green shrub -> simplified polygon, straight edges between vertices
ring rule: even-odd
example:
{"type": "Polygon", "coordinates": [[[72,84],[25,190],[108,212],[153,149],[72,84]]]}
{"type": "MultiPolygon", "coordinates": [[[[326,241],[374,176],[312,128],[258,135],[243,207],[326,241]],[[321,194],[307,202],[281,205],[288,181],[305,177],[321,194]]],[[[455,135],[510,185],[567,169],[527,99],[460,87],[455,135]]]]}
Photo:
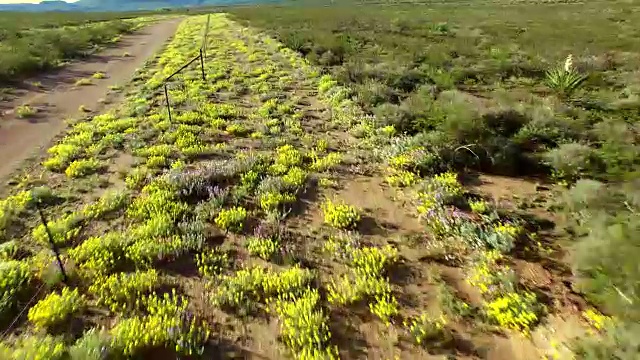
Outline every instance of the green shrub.
{"type": "Polygon", "coordinates": [[[573,66],[573,59],[571,53],[566,59],[563,67],[557,67],[547,71],[546,76],[546,84],[552,89],[561,97],[563,98],[571,96],[581,85],[588,77],[579,73],[578,73],[573,66]]]}
{"type": "Polygon", "coordinates": [[[207,277],[211,277],[222,274],[230,265],[230,261],[229,257],[227,253],[217,248],[213,248],[196,255],[196,263],[199,272],[202,276],[207,277]]]}
{"type": "Polygon", "coordinates": [[[322,204],[322,208],[324,216],[325,223],[333,227],[340,229],[354,228],[360,220],[360,216],[359,212],[355,207],[345,204],[337,204],[329,200],[322,204]]]}
{"type": "Polygon", "coordinates": [[[156,169],[166,167],[169,163],[169,161],[166,157],[162,156],[152,156],[147,159],[146,166],[151,169],[156,169]]]}
{"type": "Polygon", "coordinates": [[[48,169],[54,171],[60,171],[66,168],[68,165],[70,163],[81,155],[84,149],[80,146],[71,144],[58,144],[48,149],[48,153],[53,156],[43,162],[43,166],[48,169]]]}
{"type": "Polygon", "coordinates": [[[118,232],[111,232],[99,237],[91,237],[84,241],[78,246],[68,250],[68,257],[73,260],[78,268],[81,275],[91,278],[110,274],[121,262],[125,254],[125,249],[135,240],[118,232]]]}
{"type": "Polygon", "coordinates": [[[86,206],[83,210],[83,216],[90,219],[98,219],[111,212],[124,208],[129,200],[129,194],[125,191],[108,191],[103,195],[94,203],[86,206]]]}
{"type": "Polygon", "coordinates": [[[376,295],[374,302],[369,304],[370,309],[372,313],[378,317],[385,325],[390,326],[392,318],[399,314],[399,308],[397,300],[389,293],[380,295],[376,295]]]}
{"type": "Polygon", "coordinates": [[[356,273],[355,271],[338,278],[338,280],[332,279],[327,287],[327,299],[332,304],[341,306],[358,302],[368,297],[384,296],[391,293],[391,286],[389,282],[386,278],[378,277],[371,277],[365,276],[361,273],[356,273]]]}
{"type": "Polygon", "coordinates": [[[517,293],[508,293],[486,304],[486,312],[489,319],[501,327],[507,329],[519,331],[528,334],[531,328],[540,321],[540,317],[543,309],[542,305],[538,303],[536,295],[530,292],[526,292],[521,295],[517,293]]]}
{"type": "Polygon", "coordinates": [[[640,311],[639,302],[640,286],[635,279],[640,275],[635,259],[640,256],[638,242],[640,231],[640,217],[637,211],[640,204],[637,199],[637,190],[632,187],[617,188],[592,181],[578,181],[574,187],[566,192],[563,201],[566,211],[570,211],[570,215],[574,222],[572,228],[576,232],[577,240],[573,247],[572,262],[574,270],[578,276],[577,286],[591,300],[610,313],[624,319],[635,320],[640,319],[640,311]]]}
{"type": "Polygon", "coordinates": [[[292,203],[296,201],[295,195],[286,193],[274,192],[270,191],[259,194],[260,207],[265,211],[269,212],[274,211],[280,206],[284,204],[288,204],[292,203]]]}
{"type": "Polygon", "coordinates": [[[343,159],[342,155],[338,153],[328,153],[325,157],[319,158],[321,157],[316,157],[313,162],[310,166],[311,170],[319,172],[322,172],[333,169],[342,163],[343,159]]]}
{"type": "Polygon", "coordinates": [[[570,344],[571,349],[580,359],[591,360],[606,360],[610,359],[631,360],[636,358],[639,350],[638,337],[640,333],[640,326],[636,323],[623,322],[616,324],[609,325],[602,331],[573,339],[570,344]]]}
{"type": "Polygon", "coordinates": [[[141,190],[141,194],[133,200],[127,210],[127,215],[140,220],[149,219],[156,217],[168,217],[172,219],[179,219],[189,210],[187,204],[178,200],[178,195],[170,186],[161,180],[157,180],[147,185],[141,190]]]}
{"type": "Polygon", "coordinates": [[[557,148],[551,150],[544,154],[544,158],[547,164],[551,167],[555,177],[559,179],[573,181],[587,174],[592,174],[598,170],[599,162],[596,151],[590,147],[586,145],[575,143],[569,143],[567,144],[562,144],[557,148]]]}
{"type": "Polygon", "coordinates": [[[18,360],[61,360],[65,358],[66,352],[65,345],[62,339],[53,337],[48,335],[42,336],[36,336],[32,335],[16,338],[11,338],[4,343],[6,344],[0,344],[0,354],[3,359],[18,360]]]}
{"type": "Polygon", "coordinates": [[[101,360],[109,356],[110,350],[110,340],[108,334],[105,330],[98,330],[94,328],[84,333],[82,337],[77,340],[68,350],[70,358],[73,360],[101,360]]]}
{"type": "Polygon", "coordinates": [[[427,314],[423,314],[419,316],[403,323],[407,331],[415,342],[419,345],[426,345],[427,341],[435,340],[444,337],[446,331],[445,326],[448,323],[442,314],[439,318],[432,318],[427,314]]]}
{"type": "Polygon", "coordinates": [[[37,109],[34,108],[28,105],[22,105],[17,107],[15,111],[18,117],[21,118],[29,118],[35,116],[37,113],[37,109]]]}
{"type": "MultiPolygon", "coordinates": [[[[37,195],[37,192],[27,191],[22,191],[15,195],[7,197],[6,199],[0,200],[0,234],[3,234],[4,232],[16,218],[21,213],[29,207],[35,200],[34,194],[37,195]]],[[[46,202],[46,197],[42,200],[46,202]]]]}
{"type": "Polygon", "coordinates": [[[351,253],[351,265],[357,274],[361,276],[373,278],[383,276],[386,269],[397,260],[398,250],[388,245],[382,248],[374,247],[366,247],[359,249],[354,249],[351,253]]]}
{"type": "Polygon", "coordinates": [[[287,185],[295,189],[301,188],[305,184],[308,174],[307,172],[298,167],[292,167],[282,178],[283,182],[287,185]]]}
{"type": "Polygon", "coordinates": [[[355,90],[357,94],[356,98],[359,104],[369,109],[374,108],[378,105],[392,101],[395,96],[397,96],[392,88],[385,84],[368,78],[363,84],[356,86],[355,90]]]}
{"type": "Polygon", "coordinates": [[[31,274],[27,263],[19,261],[10,260],[0,262],[0,314],[4,316],[11,312],[22,294],[23,294],[31,279],[31,274]]]}
{"type": "Polygon", "coordinates": [[[274,311],[281,320],[282,336],[284,342],[289,349],[296,357],[303,358],[334,358],[337,356],[336,349],[329,347],[329,343],[331,335],[327,324],[328,319],[318,305],[320,298],[318,292],[314,290],[308,290],[299,297],[291,299],[287,297],[282,297],[275,301],[274,306],[274,311]],[[316,356],[309,357],[311,354],[315,354],[316,356]]]}
{"type": "Polygon", "coordinates": [[[214,292],[212,301],[216,304],[233,308],[237,310],[246,310],[252,306],[256,302],[263,302],[272,297],[283,296],[295,297],[300,294],[303,293],[315,276],[310,270],[297,267],[290,268],[280,272],[276,272],[255,266],[247,269],[243,269],[230,276],[222,276],[220,285],[214,292]]]}
{"type": "Polygon", "coordinates": [[[91,85],[93,84],[91,79],[85,78],[81,79],[80,79],[75,82],[75,86],[86,86],[91,85]]]}
{"type": "Polygon", "coordinates": [[[268,238],[254,237],[250,237],[247,241],[247,248],[250,254],[254,256],[257,256],[267,261],[273,258],[276,253],[280,250],[280,243],[276,239],[268,238]]]}
{"type": "Polygon", "coordinates": [[[376,119],[380,122],[380,126],[392,126],[396,129],[402,132],[409,130],[412,128],[411,122],[408,116],[399,105],[386,103],[375,107],[374,112],[376,119]]]}
{"type": "Polygon", "coordinates": [[[11,240],[0,244],[0,261],[3,260],[9,260],[14,259],[14,258],[17,254],[19,249],[18,244],[16,240],[11,240]]]}
{"type": "Polygon", "coordinates": [[[145,351],[156,349],[173,349],[180,355],[189,356],[201,356],[204,350],[204,345],[209,337],[208,325],[191,316],[184,316],[189,302],[181,296],[177,296],[174,291],[171,295],[167,294],[162,297],[154,294],[140,302],[146,306],[148,315],[139,317],[125,318],[118,323],[110,330],[111,346],[114,353],[126,358],[136,357],[145,351]]]}
{"type": "Polygon", "coordinates": [[[158,284],[158,275],[154,269],[146,271],[137,271],[133,273],[121,273],[95,279],[95,281],[89,288],[90,293],[97,297],[99,304],[107,306],[113,312],[130,309],[138,302],[139,298],[151,292],[158,284]]]}
{"type": "MultiPolygon", "coordinates": [[[[47,226],[53,238],[53,241],[59,246],[68,245],[68,243],[74,240],[79,233],[82,226],[83,218],[81,215],[73,213],[62,217],[58,220],[48,222],[47,226]]],[[[42,244],[48,244],[50,240],[49,239],[45,226],[41,224],[31,231],[34,239],[42,244]]]]}
{"type": "Polygon", "coordinates": [[[54,293],[50,294],[46,297],[34,305],[28,312],[28,318],[30,322],[34,324],[36,328],[45,329],[53,327],[69,320],[69,317],[80,311],[85,305],[85,300],[79,293],[77,288],[72,291],[65,287],[60,294],[54,293]]]}
{"type": "Polygon", "coordinates": [[[100,169],[102,165],[99,160],[93,159],[84,159],[80,160],[76,160],[70,163],[65,172],[68,177],[73,178],[83,177],[94,173],[100,169]]]}
{"type": "Polygon", "coordinates": [[[126,186],[130,189],[136,189],[146,184],[144,184],[149,178],[151,174],[146,168],[137,167],[137,168],[132,169],[125,179],[126,186]]]}
{"type": "Polygon", "coordinates": [[[215,222],[217,226],[226,231],[240,231],[244,228],[244,223],[247,217],[247,210],[241,207],[236,207],[231,209],[225,209],[221,210],[217,217],[215,218],[215,222]]]}

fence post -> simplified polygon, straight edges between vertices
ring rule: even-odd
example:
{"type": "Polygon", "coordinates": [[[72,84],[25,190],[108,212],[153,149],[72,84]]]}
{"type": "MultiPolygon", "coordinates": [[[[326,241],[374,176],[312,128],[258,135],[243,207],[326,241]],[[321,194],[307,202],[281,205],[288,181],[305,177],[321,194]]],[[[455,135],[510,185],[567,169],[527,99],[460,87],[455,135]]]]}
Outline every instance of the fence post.
{"type": "Polygon", "coordinates": [[[210,18],[211,14],[208,14],[206,28],[205,26],[205,31],[203,35],[203,43],[201,48],[203,51],[203,55],[206,56],[207,45],[207,41],[208,33],[210,25],[210,18]]]}
{"type": "Polygon", "coordinates": [[[204,68],[203,50],[201,48],[200,50],[200,60],[201,64],[202,80],[205,81],[206,81],[206,78],[204,68]]]}
{"type": "Polygon", "coordinates": [[[48,224],[40,206],[40,202],[39,200],[35,202],[38,213],[39,213],[40,219],[44,227],[53,251],[55,253],[57,262],[61,272],[63,278],[63,282],[68,283],[68,278],[62,262],[60,256],[59,250],[49,229],[48,224]]]}
{"type": "Polygon", "coordinates": [[[172,122],[171,112],[170,107],[170,103],[168,93],[167,85],[165,82],[164,86],[164,90],[166,102],[167,109],[168,113],[169,121],[172,122]]]}

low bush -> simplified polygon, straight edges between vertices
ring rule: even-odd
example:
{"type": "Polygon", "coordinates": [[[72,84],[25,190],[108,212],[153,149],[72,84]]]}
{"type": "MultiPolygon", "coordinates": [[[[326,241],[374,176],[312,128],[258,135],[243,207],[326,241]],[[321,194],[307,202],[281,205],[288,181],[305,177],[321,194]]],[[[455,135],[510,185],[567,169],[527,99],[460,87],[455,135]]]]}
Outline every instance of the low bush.
{"type": "Polygon", "coordinates": [[[640,285],[636,280],[640,274],[636,264],[636,259],[640,254],[639,250],[640,218],[639,214],[640,204],[637,189],[631,184],[627,186],[606,185],[592,180],[580,180],[564,194],[563,201],[564,209],[569,212],[577,239],[573,247],[572,263],[574,270],[579,277],[577,287],[607,312],[625,320],[632,321],[640,319],[640,297],[640,285]]]}
{"type": "Polygon", "coordinates": [[[107,306],[110,310],[114,312],[133,308],[144,295],[150,294],[155,287],[158,286],[158,275],[154,269],[147,271],[139,271],[132,273],[121,273],[97,279],[89,288],[89,292],[98,298],[98,303],[107,306]]]}
{"type": "Polygon", "coordinates": [[[239,207],[234,208],[221,210],[217,217],[215,218],[215,222],[217,226],[226,231],[232,231],[237,232],[242,230],[244,226],[245,221],[247,217],[247,212],[245,208],[239,207]]]}
{"type": "Polygon", "coordinates": [[[422,315],[404,322],[404,326],[411,337],[418,345],[427,346],[426,342],[436,340],[445,336],[446,331],[445,326],[448,323],[442,314],[439,318],[434,318],[426,314],[422,314],[422,315]]]}
{"type": "MultiPolygon", "coordinates": [[[[53,238],[53,241],[59,246],[69,245],[78,235],[82,226],[83,218],[80,214],[73,213],[62,217],[58,220],[48,222],[47,226],[53,238]]],[[[42,223],[32,230],[32,235],[35,240],[42,244],[48,244],[50,240],[47,231],[42,223]]]]}
{"type": "Polygon", "coordinates": [[[217,248],[212,248],[214,249],[207,250],[199,254],[196,254],[196,264],[198,268],[199,273],[203,276],[207,277],[211,277],[219,275],[223,273],[230,265],[231,261],[227,253],[217,248]]]}
{"type": "Polygon", "coordinates": [[[290,351],[298,358],[317,358],[328,359],[337,358],[337,350],[329,345],[331,334],[328,327],[328,319],[320,307],[319,304],[320,297],[317,291],[308,289],[300,296],[292,299],[287,296],[282,296],[274,302],[274,311],[280,319],[281,323],[283,341],[290,351]]]}
{"type": "Polygon", "coordinates": [[[30,322],[34,324],[36,328],[47,329],[60,324],[69,320],[70,317],[78,312],[84,307],[85,303],[83,296],[79,294],[78,289],[72,291],[65,287],[60,294],[56,293],[52,293],[34,305],[28,312],[28,318],[30,322]]]}
{"type": "Polygon", "coordinates": [[[322,206],[325,223],[338,229],[343,229],[354,228],[360,220],[359,210],[352,206],[345,204],[335,203],[329,200],[327,200],[322,206]]]}
{"type": "Polygon", "coordinates": [[[0,262],[0,316],[4,317],[12,313],[19,300],[21,295],[23,295],[31,279],[31,275],[28,263],[18,261],[10,260],[0,262]]]}
{"type": "Polygon", "coordinates": [[[78,160],[71,162],[65,171],[65,173],[68,177],[73,178],[83,177],[94,173],[100,169],[102,165],[99,160],[93,159],[84,159],[82,160],[78,160]]]}
{"type": "Polygon", "coordinates": [[[522,294],[514,293],[509,293],[494,300],[486,304],[486,312],[489,319],[494,322],[502,328],[527,333],[539,322],[543,307],[538,303],[536,295],[530,292],[526,292],[522,294]]]}
{"type": "Polygon", "coordinates": [[[11,337],[0,345],[0,354],[3,359],[20,360],[24,359],[39,360],[60,360],[65,359],[66,353],[65,345],[63,339],[46,335],[44,336],[25,336],[17,338],[11,337]]]}

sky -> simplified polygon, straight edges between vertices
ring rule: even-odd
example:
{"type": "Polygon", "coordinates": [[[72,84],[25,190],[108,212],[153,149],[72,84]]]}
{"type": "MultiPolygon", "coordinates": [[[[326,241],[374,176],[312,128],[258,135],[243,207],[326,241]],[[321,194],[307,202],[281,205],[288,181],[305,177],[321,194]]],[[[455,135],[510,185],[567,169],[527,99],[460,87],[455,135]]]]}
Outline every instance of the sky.
{"type": "MultiPolygon", "coordinates": [[[[43,0],[0,0],[0,4],[7,4],[26,3],[39,3],[43,0]]],[[[65,0],[63,1],[70,2],[74,2],[78,0],[65,0]]]]}

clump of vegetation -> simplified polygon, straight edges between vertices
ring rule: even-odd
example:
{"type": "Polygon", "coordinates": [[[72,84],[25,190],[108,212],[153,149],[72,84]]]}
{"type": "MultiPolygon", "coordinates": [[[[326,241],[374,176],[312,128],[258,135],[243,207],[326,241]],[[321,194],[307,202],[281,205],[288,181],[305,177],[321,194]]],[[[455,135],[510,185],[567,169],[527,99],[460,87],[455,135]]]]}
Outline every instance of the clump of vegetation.
{"type": "Polygon", "coordinates": [[[341,154],[337,153],[330,153],[323,157],[317,157],[317,156],[313,159],[313,163],[309,167],[314,171],[319,172],[323,172],[334,168],[341,164],[343,159],[341,154]]]}
{"type": "Polygon", "coordinates": [[[307,290],[301,296],[291,299],[283,295],[274,302],[274,311],[280,319],[281,323],[283,340],[286,345],[293,355],[299,358],[322,358],[326,359],[337,358],[337,349],[328,345],[331,337],[327,322],[327,317],[319,307],[318,303],[320,299],[318,292],[314,290],[307,290]]]}
{"type": "Polygon", "coordinates": [[[399,306],[397,300],[389,293],[385,293],[383,294],[375,296],[375,301],[369,304],[370,309],[372,313],[378,317],[385,325],[389,326],[393,317],[397,316],[399,312],[399,306]]]}
{"type": "Polygon", "coordinates": [[[17,107],[15,111],[18,117],[21,118],[30,118],[36,115],[38,110],[28,105],[22,105],[17,107]]]}
{"type": "Polygon", "coordinates": [[[234,208],[221,210],[217,217],[215,218],[215,222],[217,226],[226,231],[233,231],[237,232],[242,230],[244,226],[244,223],[247,217],[247,212],[245,208],[239,207],[234,208]]]}
{"type": "Polygon", "coordinates": [[[29,284],[31,277],[29,266],[26,262],[10,260],[8,261],[0,261],[0,276],[2,281],[0,283],[0,315],[5,316],[11,313],[29,284]]]}
{"type": "Polygon", "coordinates": [[[203,276],[207,277],[211,277],[216,276],[221,274],[229,267],[231,260],[227,253],[217,248],[213,248],[196,255],[196,264],[198,268],[199,273],[203,276]]]}
{"type": "Polygon", "coordinates": [[[249,311],[259,302],[264,302],[273,297],[277,297],[281,295],[294,297],[303,293],[315,276],[310,270],[295,267],[279,272],[264,269],[257,266],[237,271],[234,275],[225,275],[221,277],[220,285],[214,293],[213,298],[214,303],[240,311],[249,311]]]}
{"type": "Polygon", "coordinates": [[[427,314],[423,314],[419,316],[404,322],[404,326],[411,337],[417,344],[426,346],[427,341],[442,340],[446,337],[446,327],[447,321],[444,316],[442,316],[436,318],[432,317],[427,314]]]}
{"type": "Polygon", "coordinates": [[[80,160],[76,160],[70,163],[65,172],[66,175],[71,178],[76,178],[81,177],[95,173],[101,166],[100,160],[95,159],[84,159],[80,160]]]}
{"type": "Polygon", "coordinates": [[[143,301],[149,315],[122,319],[109,332],[112,351],[117,355],[128,357],[136,356],[145,350],[157,348],[173,349],[179,354],[187,356],[197,356],[203,354],[203,346],[209,337],[209,332],[206,324],[191,316],[185,316],[185,312],[188,305],[188,301],[175,293],[167,294],[163,296],[153,295],[143,301]]]}
{"type": "Polygon", "coordinates": [[[542,307],[538,302],[535,294],[528,292],[522,294],[514,293],[510,293],[500,297],[486,304],[486,310],[488,318],[503,328],[528,333],[533,326],[541,319],[539,317],[542,312],[542,307]]]}
{"type": "Polygon", "coordinates": [[[91,219],[98,219],[110,213],[121,209],[125,207],[129,200],[129,194],[124,191],[108,191],[100,197],[95,203],[88,205],[84,208],[82,213],[84,217],[91,219]]]}
{"type": "Polygon", "coordinates": [[[352,206],[345,204],[335,203],[328,199],[322,206],[325,223],[338,229],[346,229],[355,227],[360,220],[359,210],[352,206]]]}
{"type": "Polygon", "coordinates": [[[573,57],[570,53],[565,60],[564,66],[555,68],[547,71],[546,78],[547,85],[551,88],[560,96],[564,98],[573,94],[588,77],[577,72],[573,65],[573,57]]]}
{"type": "Polygon", "coordinates": [[[38,328],[45,329],[58,325],[68,320],[69,317],[79,312],[83,307],[85,303],[83,296],[79,294],[78,289],[71,290],[65,287],[60,294],[54,293],[50,294],[31,308],[28,313],[28,320],[38,328]]]}
{"type": "Polygon", "coordinates": [[[96,279],[94,283],[89,288],[89,292],[97,297],[99,304],[105,305],[113,312],[130,309],[137,304],[139,298],[147,294],[150,294],[154,288],[158,285],[158,273],[154,270],[140,271],[132,273],[121,273],[96,279]]]}
{"type": "Polygon", "coordinates": [[[63,339],[47,335],[42,336],[23,336],[16,338],[11,338],[0,346],[0,355],[6,359],[23,359],[44,360],[48,359],[57,360],[63,360],[66,352],[63,339]],[[9,346],[5,345],[7,343],[11,344],[9,346]]]}
{"type": "MultiPolygon", "coordinates": [[[[62,217],[60,219],[48,222],[47,227],[53,238],[53,241],[59,246],[67,245],[78,236],[84,220],[82,216],[78,214],[73,213],[62,217]]],[[[47,231],[42,223],[32,230],[32,235],[35,240],[42,244],[49,244],[49,239],[47,231]]]]}
{"type": "Polygon", "coordinates": [[[81,79],[80,79],[75,82],[75,86],[85,86],[92,85],[93,83],[91,79],[87,78],[83,78],[81,79]]]}

